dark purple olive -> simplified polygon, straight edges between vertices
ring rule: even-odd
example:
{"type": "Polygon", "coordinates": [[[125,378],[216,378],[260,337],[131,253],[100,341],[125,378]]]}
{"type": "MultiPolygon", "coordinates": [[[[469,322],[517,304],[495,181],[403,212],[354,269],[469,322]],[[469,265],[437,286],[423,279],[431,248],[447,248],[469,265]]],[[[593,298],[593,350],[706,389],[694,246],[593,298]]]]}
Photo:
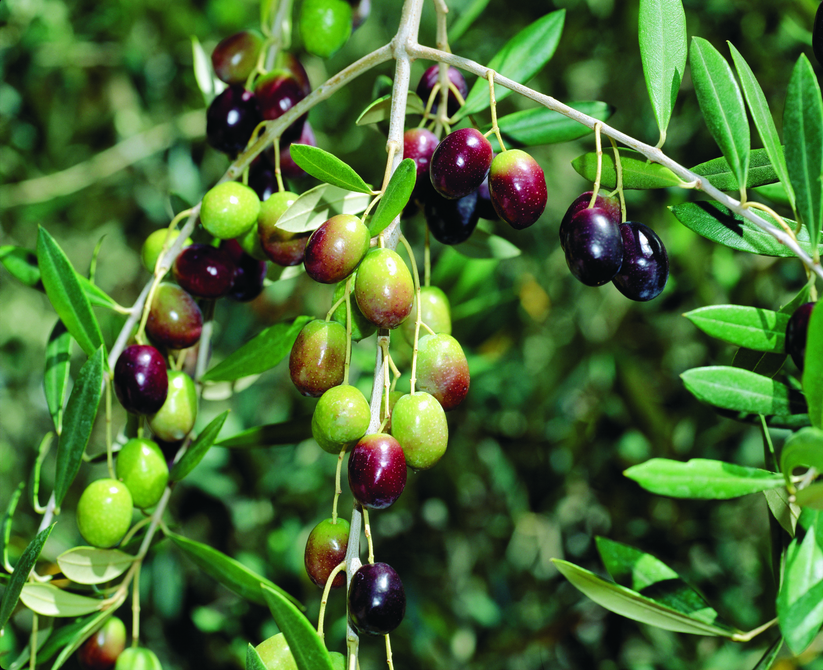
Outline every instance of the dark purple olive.
{"type": "Polygon", "coordinates": [[[233,260],[236,268],[232,288],[228,295],[230,299],[239,302],[247,302],[253,300],[263,291],[267,268],[266,262],[257,260],[245,252],[234,238],[221,241],[220,248],[226,250],[233,260]]]}
{"type": "MultiPolygon", "coordinates": [[[[417,88],[416,92],[423,102],[425,107],[433,89],[439,80],[439,65],[435,64],[427,69],[422,76],[417,88]]],[[[458,89],[464,101],[468,93],[468,86],[460,70],[449,66],[447,72],[447,76],[450,81],[458,89]]],[[[453,116],[460,108],[460,103],[452,90],[448,92],[447,112],[449,116],[453,116]]],[[[438,109],[441,98],[441,93],[439,90],[433,102],[430,112],[435,113],[438,109]]]]}
{"type": "Polygon", "coordinates": [[[114,386],[117,397],[121,404],[128,412],[136,414],[152,414],[158,411],[166,400],[168,389],[168,379],[165,359],[154,346],[133,344],[125,348],[118,358],[114,370],[114,386]]]}
{"type": "MultiPolygon", "coordinates": [[[[565,250],[566,239],[571,218],[581,210],[588,208],[593,192],[587,191],[576,198],[571,204],[564,215],[559,230],[561,248],[565,250]]],[[[620,223],[622,219],[619,199],[613,196],[607,197],[598,194],[595,201],[594,206],[605,210],[609,217],[613,220],[616,225],[620,223]]]]}
{"type": "Polygon", "coordinates": [[[262,119],[255,94],[246,90],[242,85],[233,85],[228,87],[212,101],[207,111],[207,124],[206,133],[209,144],[216,149],[229,155],[234,156],[245,148],[252,133],[262,119]]]}
{"type": "Polygon", "coordinates": [[[476,191],[456,200],[444,198],[430,188],[425,196],[424,207],[424,215],[430,231],[433,237],[443,244],[454,245],[464,242],[470,237],[476,226],[479,218],[478,203],[478,195],[476,191]]]}
{"type": "Polygon", "coordinates": [[[626,297],[636,301],[649,301],[658,296],[663,290],[667,282],[669,267],[667,252],[660,238],[654,231],[644,224],[635,222],[625,222],[619,227],[623,242],[623,261],[620,269],[612,280],[617,289],[626,297]]]}
{"type": "Polygon", "coordinates": [[[489,172],[493,154],[491,144],[480,132],[473,128],[464,128],[453,132],[445,137],[437,146],[430,161],[430,179],[435,190],[443,197],[453,199],[461,198],[476,190],[486,179],[489,172]]]}
{"type": "Polygon", "coordinates": [[[402,493],[406,484],[407,472],[405,457],[401,446],[393,436],[382,433],[374,433],[361,438],[350,454],[348,466],[348,478],[350,488],[355,499],[363,506],[370,509],[384,509],[392,505],[402,493]]]}
{"type": "Polygon", "coordinates": [[[808,327],[813,307],[817,303],[809,302],[803,304],[797,308],[790,318],[786,328],[785,343],[786,353],[790,355],[792,359],[800,370],[802,371],[804,367],[808,327]]]}
{"type": "Polygon", "coordinates": [[[623,260],[623,239],[618,226],[603,208],[588,208],[580,211],[572,217],[569,226],[565,250],[566,262],[573,276],[588,286],[599,286],[611,281],[620,268],[623,260]]]}
{"type": "Polygon", "coordinates": [[[494,221],[500,218],[492,203],[489,186],[489,177],[477,188],[477,210],[479,218],[494,221]]]}
{"type": "MultiPolygon", "coordinates": [[[[268,120],[275,120],[287,112],[305,97],[304,88],[291,71],[284,69],[275,69],[259,78],[255,85],[255,93],[262,118],[268,120]]],[[[281,138],[286,142],[296,139],[300,136],[308,114],[304,114],[282,132],[281,138]]]]}
{"type": "Polygon", "coordinates": [[[180,286],[194,296],[207,299],[214,299],[222,297],[228,294],[233,285],[236,268],[232,259],[225,250],[205,244],[192,244],[182,250],[175,260],[173,267],[174,276],[180,286]]]}
{"type": "Polygon", "coordinates": [[[402,582],[394,569],[386,563],[363,564],[352,577],[348,595],[348,612],[353,627],[362,634],[377,635],[386,635],[399,626],[405,616],[406,599],[402,582]]]}

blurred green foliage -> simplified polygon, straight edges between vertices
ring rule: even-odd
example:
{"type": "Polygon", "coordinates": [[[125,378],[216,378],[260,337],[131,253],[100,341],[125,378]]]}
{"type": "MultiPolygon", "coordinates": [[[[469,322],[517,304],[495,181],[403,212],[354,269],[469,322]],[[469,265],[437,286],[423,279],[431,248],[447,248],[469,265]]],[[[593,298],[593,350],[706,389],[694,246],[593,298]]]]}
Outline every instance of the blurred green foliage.
{"type": "MultiPolygon", "coordinates": [[[[413,476],[396,506],[373,516],[377,558],[395,566],[409,595],[406,621],[392,636],[395,667],[484,670],[753,668],[774,632],[745,645],[670,633],[622,619],[587,600],[557,574],[549,559],[560,556],[602,574],[593,539],[600,534],[653,553],[691,580],[729,622],[745,630],[774,617],[767,508],[761,495],[725,502],[683,502],[649,495],[620,473],[652,456],[720,458],[755,467],[763,464],[759,431],[718,416],[686,393],[677,375],[693,366],[729,363],[733,350],[700,334],[681,314],[704,305],[731,302],[777,309],[806,279],[799,262],[744,256],[715,246],[678,225],[666,208],[692,195],[674,190],[627,194],[629,218],[654,226],[668,247],[672,264],[669,285],[658,301],[632,304],[611,287],[587,289],[570,278],[556,238],[557,225],[570,200],[589,187],[569,166],[570,160],[594,146],[591,138],[534,150],[547,175],[551,199],[540,223],[519,233],[495,224],[495,229],[527,252],[504,262],[468,260],[450,249],[434,248],[433,282],[446,290],[454,308],[454,333],[468,351],[473,383],[466,403],[449,415],[451,441],[446,457],[433,470],[413,476]]],[[[0,11],[0,242],[34,248],[38,225],[48,227],[80,272],[87,272],[95,244],[103,238],[96,274],[97,283],[123,305],[131,304],[148,277],[138,261],[141,242],[186,202],[196,202],[228,165],[204,140],[204,103],[192,77],[191,34],[209,51],[224,36],[255,25],[260,11],[253,0],[200,0],[170,3],[153,0],[3,0],[0,11]]],[[[215,448],[172,497],[173,528],[234,556],[297,596],[316,620],[320,596],[301,567],[304,542],[313,525],[330,514],[335,460],[310,441],[287,447],[235,451],[215,448]]],[[[610,124],[648,143],[658,140],[636,47],[637,2],[556,0],[545,5],[491,1],[484,15],[451,46],[454,52],[484,63],[519,29],[550,9],[567,8],[566,26],[558,53],[530,86],[564,100],[605,100],[617,108],[610,124]]],[[[167,543],[161,543],[142,573],[142,640],[159,655],[166,669],[242,667],[246,646],[277,632],[267,609],[241,601],[205,576],[167,543]]],[[[56,317],[47,299],[0,272],[0,507],[29,472],[39,443],[51,424],[42,389],[43,351],[56,317]]],[[[801,52],[810,52],[813,0],[686,0],[689,34],[705,37],[721,50],[731,40],[758,75],[779,125],[790,67],[801,52]]],[[[267,325],[302,314],[322,315],[330,306],[330,292],[303,278],[274,284],[252,304],[221,303],[217,308],[214,358],[220,360],[267,325]]],[[[380,128],[353,126],[379,74],[391,75],[390,64],[349,86],[309,114],[321,145],[376,181],[383,154],[380,128]]],[[[204,400],[198,428],[231,407],[222,435],[311,413],[314,402],[297,395],[282,365],[230,400],[204,400]]],[[[678,101],[665,150],[686,166],[719,156],[704,126],[687,76],[678,101]]],[[[391,37],[399,3],[372,1],[372,16],[330,61],[304,58],[314,85],[391,37]]],[[[81,488],[79,480],[70,493],[47,550],[51,557],[79,541],[71,511],[81,488]]],[[[344,650],[344,597],[334,593],[326,616],[329,649],[344,650]]],[[[12,532],[13,551],[22,552],[40,522],[29,503],[21,503],[12,532]]],[[[369,340],[355,348],[353,379],[368,393],[374,346],[369,340]]],[[[799,660],[781,660],[779,668],[823,668],[818,641],[799,660]]],[[[363,640],[361,668],[385,664],[382,641],[363,640]]],[[[30,617],[19,615],[0,648],[25,640],[30,617]]],[[[98,311],[106,342],[113,341],[123,320],[98,311]]],[[[420,42],[434,44],[433,10],[428,5],[420,42]]],[[[104,427],[99,420],[89,450],[104,449],[104,427]]],[[[501,104],[501,113],[530,106],[513,96],[501,104]]],[[[79,476],[88,482],[105,466],[86,465],[79,476]]],[[[46,492],[53,477],[53,454],[43,466],[46,492]]],[[[419,243],[421,219],[408,225],[408,236],[419,243]]],[[[455,18],[472,2],[449,2],[455,18]]],[[[126,415],[117,407],[114,426],[122,426],[126,415]]],[[[413,83],[428,63],[415,63],[413,83]]],[[[398,345],[398,365],[409,354],[398,345]]],[[[83,361],[77,349],[72,374],[83,361]]]]}

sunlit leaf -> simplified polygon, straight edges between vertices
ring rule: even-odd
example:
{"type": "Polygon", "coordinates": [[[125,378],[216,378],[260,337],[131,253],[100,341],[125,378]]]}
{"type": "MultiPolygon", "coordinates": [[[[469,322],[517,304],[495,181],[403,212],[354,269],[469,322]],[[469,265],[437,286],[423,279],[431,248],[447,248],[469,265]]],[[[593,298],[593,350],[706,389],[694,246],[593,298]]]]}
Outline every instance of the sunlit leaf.
{"type": "Polygon", "coordinates": [[[643,596],[632,590],[605,580],[591,572],[568,562],[558,559],[552,559],[552,563],[575,587],[595,602],[607,609],[630,619],[668,630],[678,632],[712,636],[730,637],[738,631],[721,624],[711,624],[691,617],[643,596]]]}
{"type": "Polygon", "coordinates": [[[105,359],[104,348],[100,347],[81,369],[66,406],[63,425],[64,430],[58,441],[54,495],[58,506],[61,504],[82,463],[82,456],[88,443],[101,399],[105,359]]]}
{"type": "Polygon", "coordinates": [[[195,80],[207,106],[211,101],[215,94],[213,81],[214,77],[211,65],[211,61],[196,36],[191,35],[193,65],[195,80]]]}
{"type": "Polygon", "coordinates": [[[807,57],[802,53],[795,66],[789,82],[783,120],[783,129],[785,141],[785,155],[790,182],[795,194],[798,216],[809,230],[813,248],[817,246],[823,215],[823,103],[817,78],[807,57]]]}
{"type": "Polygon", "coordinates": [[[823,622],[823,571],[820,566],[823,565],[823,550],[818,544],[816,531],[813,525],[801,540],[797,538],[793,539],[787,550],[783,578],[777,598],[777,612],[780,629],[788,645],[794,654],[799,654],[809,645],[823,622]]]}
{"type": "Polygon", "coordinates": [[[229,381],[264,372],[274,367],[288,355],[302,327],[314,317],[302,316],[291,322],[275,324],[267,328],[236,350],[228,357],[207,372],[203,377],[203,381],[229,381]]]}
{"type": "Polygon", "coordinates": [[[750,134],[747,116],[742,94],[729,65],[720,53],[705,38],[693,37],[689,60],[693,83],[703,117],[713,137],[720,148],[738,182],[745,185],[749,162],[750,134]]]}
{"type": "MultiPolygon", "coordinates": [[[[525,84],[551,60],[558,45],[563,30],[565,11],[561,9],[545,15],[516,34],[488,63],[488,67],[498,73],[520,83],[525,84]]],[[[466,103],[459,113],[460,117],[482,111],[490,106],[488,81],[484,79],[478,79],[467,96],[466,103]]],[[[512,92],[508,89],[495,84],[495,98],[498,103],[512,92]]]]}
{"type": "Polygon", "coordinates": [[[780,454],[780,467],[785,476],[790,477],[796,467],[814,467],[819,471],[823,471],[823,431],[815,427],[807,427],[793,434],[786,440],[780,454]]]}
{"type": "Polygon", "coordinates": [[[679,498],[712,499],[729,499],[769,489],[785,486],[785,478],[780,474],[710,459],[692,459],[686,462],[682,462],[661,458],[653,458],[641,464],[631,467],[625,471],[624,475],[636,481],[642,487],[654,493],[679,498]]]}
{"type": "Polygon", "coordinates": [[[364,193],[371,193],[371,189],[356,172],[353,168],[332,154],[318,147],[301,144],[291,144],[290,149],[290,154],[295,163],[307,173],[324,182],[352,191],[364,193]]]}
{"type": "Polygon", "coordinates": [[[396,217],[400,215],[408,203],[416,182],[416,162],[410,158],[405,158],[398,166],[387,185],[385,190],[369,223],[369,233],[373,237],[381,233],[396,217]]]}
{"type": "MultiPolygon", "coordinates": [[[[380,122],[389,119],[391,115],[392,101],[392,94],[387,94],[371,103],[360,115],[355,124],[361,126],[380,122]]],[[[406,114],[413,114],[422,115],[425,111],[425,105],[418,95],[414,91],[409,91],[406,104],[406,114]]]]}
{"type": "Polygon", "coordinates": [[[245,664],[245,670],[267,670],[267,667],[256,650],[254,646],[248,643],[245,664]]]}
{"type": "Polygon", "coordinates": [[[135,557],[117,549],[105,549],[81,546],[68,550],[56,558],[57,562],[64,575],[72,581],[81,584],[100,584],[114,579],[125,572],[134,563],[135,557]]]}
{"type": "Polygon", "coordinates": [[[292,419],[282,423],[265,425],[252,428],[220,441],[216,446],[241,449],[248,448],[293,445],[312,436],[311,423],[311,417],[303,417],[292,419]]]}
{"type": "Polygon", "coordinates": [[[264,585],[262,591],[274,619],[283,634],[294,657],[298,670],[333,670],[330,657],[323,641],[311,623],[282,593],[271,589],[264,585]]]}
{"type": "Polygon", "coordinates": [[[756,374],[744,369],[727,366],[709,366],[688,370],[681,374],[685,387],[702,402],[724,409],[755,414],[776,415],[802,414],[806,411],[801,399],[795,397],[791,394],[788,386],[771,378],[756,374]]]}
{"type": "Polygon", "coordinates": [[[8,549],[10,540],[13,516],[22,493],[25,483],[21,482],[11,495],[0,527],[0,543],[2,543],[2,551],[0,551],[0,568],[9,564],[8,549]]]}
{"type": "Polygon", "coordinates": [[[313,231],[332,216],[336,214],[358,214],[366,209],[372,198],[369,194],[358,193],[327,184],[321,184],[301,194],[289,208],[280,216],[275,227],[291,232],[300,233],[313,231]]]}
{"type": "MultiPolygon", "coordinates": [[[[719,157],[694,166],[690,170],[699,176],[704,177],[714,186],[720,190],[733,191],[739,191],[739,184],[737,176],[730,166],[725,157],[719,157]]],[[[755,149],[749,153],[749,163],[746,186],[750,188],[775,183],[778,179],[778,174],[773,165],[771,158],[765,149],[755,149]]]]}
{"type": "Polygon", "coordinates": [[[29,499],[33,507],[37,508],[40,506],[39,501],[39,493],[42,465],[50,449],[55,434],[49,431],[43,438],[38,446],[37,453],[33,466],[30,472],[29,483],[29,499]]]}
{"type": "MultiPolygon", "coordinates": [[[[780,181],[789,187],[783,190],[790,204],[794,207],[794,193],[790,185],[787,167],[782,145],[770,110],[764,93],[753,72],[740,52],[729,41],[729,46],[733,61],[739,77],[745,98],[761,140],[780,181]]],[[[753,167],[753,155],[749,167],[753,167]]]]}
{"type": "Polygon", "coordinates": [[[46,348],[46,357],[44,381],[44,388],[48,407],[58,435],[62,432],[62,424],[65,400],[68,389],[72,337],[59,319],[51,332],[46,348]]]}
{"type": "Polygon", "coordinates": [[[27,581],[32,570],[56,522],[38,533],[36,537],[29,543],[15,566],[9,582],[4,589],[0,606],[0,632],[5,627],[18,602],[22,590],[27,581]]]}
{"type": "Polygon", "coordinates": [[[173,482],[182,480],[196,467],[214,443],[230,411],[226,410],[210,422],[198,435],[186,450],[183,456],[173,467],[169,475],[169,480],[173,482]]]}
{"type": "MultiPolygon", "coordinates": [[[[683,181],[674,174],[670,169],[655,163],[650,163],[643,155],[628,150],[624,150],[619,153],[622,172],[623,187],[627,189],[646,189],[665,188],[682,185],[683,181]]],[[[583,177],[589,181],[595,182],[597,173],[597,152],[589,152],[573,160],[572,167],[583,177]]],[[[602,159],[601,186],[608,189],[616,188],[617,182],[617,176],[613,154],[609,152],[603,152],[602,159]]]]}
{"type": "Polygon", "coordinates": [[[22,247],[18,247],[10,245],[0,246],[0,263],[17,279],[26,286],[32,287],[36,287],[40,279],[40,272],[38,267],[36,255],[31,251],[22,247]]]}
{"type": "Polygon", "coordinates": [[[282,593],[285,597],[301,607],[300,603],[266,578],[259,575],[236,560],[209,546],[184,537],[173,532],[165,535],[170,539],[201,569],[211,577],[241,597],[259,604],[267,604],[262,590],[264,586],[275,592],[282,593]]]}
{"type": "MultiPolygon", "coordinates": [[[[508,148],[533,146],[566,142],[581,138],[593,132],[590,128],[555,111],[542,107],[511,113],[498,119],[498,124],[508,148]]],[[[614,107],[604,102],[594,101],[590,102],[570,102],[569,107],[605,122],[614,112],[614,107]]],[[[495,151],[499,151],[499,146],[493,134],[489,138],[495,151]]],[[[492,125],[488,125],[483,132],[490,130],[492,125]]]]}
{"type": "Polygon", "coordinates": [[[77,275],[67,257],[47,231],[41,226],[38,230],[37,256],[43,284],[53,307],[69,331],[86,354],[91,357],[98,348],[103,345],[102,335],[97,321],[92,311],[87,297],[81,286],[77,275]]]}
{"type": "Polygon", "coordinates": [[[816,482],[796,492],[795,497],[796,504],[800,507],[805,507],[816,510],[823,510],[823,482],[816,482]]]}
{"type": "Polygon", "coordinates": [[[813,309],[810,315],[806,337],[806,344],[802,377],[803,390],[806,400],[812,425],[823,429],[823,309],[813,309]]]}
{"type": "Polygon", "coordinates": [[[707,335],[718,338],[726,342],[758,351],[783,353],[785,346],[785,330],[789,319],[789,315],[754,307],[735,305],[716,305],[695,309],[683,315],[707,335]]]}
{"type": "Polygon", "coordinates": [[[685,14],[680,0],[640,0],[638,28],[641,59],[647,88],[655,117],[661,134],[666,131],[685,70],[688,49],[685,14]]]}
{"type": "Polygon", "coordinates": [[[76,617],[100,610],[102,606],[102,600],[81,595],[66,591],[48,583],[26,583],[23,588],[20,597],[21,602],[32,611],[45,616],[58,617],[76,617]]]}

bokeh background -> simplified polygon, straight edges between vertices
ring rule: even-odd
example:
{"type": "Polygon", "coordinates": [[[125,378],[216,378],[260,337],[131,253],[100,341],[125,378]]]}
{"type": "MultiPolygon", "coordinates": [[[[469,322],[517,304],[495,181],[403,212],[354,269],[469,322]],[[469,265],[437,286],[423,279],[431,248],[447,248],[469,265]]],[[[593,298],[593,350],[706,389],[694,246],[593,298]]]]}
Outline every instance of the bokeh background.
{"type": "MultiPolygon", "coordinates": [[[[392,636],[395,669],[751,669],[775,635],[772,631],[745,645],[661,631],[608,613],[579,594],[556,572],[549,559],[563,558],[603,574],[593,539],[599,534],[655,554],[700,588],[728,622],[744,630],[774,617],[767,508],[760,495],[724,502],[678,501],[647,494],[621,472],[653,456],[718,458],[761,467],[762,445],[758,430],[720,417],[685,392],[678,375],[690,367],[730,363],[734,350],[700,334],[681,314],[697,307],[728,302],[778,309],[804,284],[799,262],[746,256],[710,244],[681,226],[666,208],[695,194],[674,190],[627,193],[629,218],[653,226],[670,250],[671,276],[663,296],[648,304],[631,303],[610,286],[587,289],[569,275],[556,237],[560,218],[571,200],[590,186],[570,168],[570,159],[593,148],[593,138],[534,149],[549,182],[549,204],[538,225],[517,233],[498,223],[493,228],[525,251],[505,261],[473,260],[435,244],[432,277],[453,301],[454,333],[468,354],[472,375],[470,396],[449,417],[451,440],[446,457],[429,472],[411,476],[402,498],[390,509],[373,515],[376,557],[398,569],[409,597],[406,621],[392,636]]],[[[97,283],[122,304],[131,304],[149,277],[138,262],[142,241],[185,202],[197,202],[229,163],[205,143],[205,104],[193,77],[191,37],[196,36],[208,51],[226,35],[259,24],[259,6],[252,0],[3,0],[0,11],[0,243],[34,248],[39,224],[49,229],[80,272],[86,272],[98,241],[97,283]]],[[[309,439],[294,445],[243,450],[213,448],[201,466],[175,490],[168,519],[181,533],[218,547],[297,595],[315,621],[321,595],[303,574],[303,547],[311,527],[330,514],[335,460],[309,439]]],[[[530,85],[563,100],[604,100],[616,107],[610,123],[645,142],[658,141],[638,57],[637,2],[586,0],[515,3],[492,0],[483,15],[451,46],[454,52],[485,63],[518,30],[551,9],[566,8],[566,26],[557,55],[530,85]]],[[[167,543],[160,543],[143,572],[142,642],[156,651],[167,670],[242,668],[247,642],[257,643],[277,631],[267,609],[242,601],[202,573],[167,543]]],[[[0,271],[0,507],[29,474],[39,440],[52,428],[42,389],[45,344],[56,317],[47,299],[0,271]]],[[[733,41],[759,77],[779,126],[786,84],[797,56],[810,53],[814,0],[686,0],[688,28],[726,53],[724,40],[733,41]]],[[[252,303],[217,305],[214,359],[221,359],[266,326],[302,314],[325,315],[331,292],[303,277],[274,283],[252,303]]],[[[360,79],[309,113],[320,145],[355,166],[367,180],[379,180],[383,158],[381,129],[353,125],[387,65],[360,79]]],[[[297,395],[282,364],[233,397],[202,401],[198,428],[231,407],[223,437],[252,426],[310,415],[315,402],[297,395]]],[[[392,37],[400,3],[372,0],[372,16],[328,62],[305,56],[296,35],[292,49],[303,59],[314,85],[392,37]]],[[[675,110],[665,151],[688,167],[719,155],[705,128],[687,76],[675,110]]],[[[83,483],[101,475],[101,465],[86,465],[45,551],[49,558],[80,542],[71,511],[83,483]]],[[[12,526],[12,557],[34,536],[40,520],[24,496],[12,526]]],[[[329,649],[344,651],[344,597],[334,594],[326,617],[329,649]]],[[[355,348],[355,380],[368,393],[374,340],[355,348]]],[[[823,668],[820,640],[799,659],[781,658],[779,668],[823,668]]],[[[362,645],[361,668],[386,667],[382,641],[366,639],[362,645]]],[[[14,619],[0,648],[20,648],[31,620],[23,612],[14,619]]],[[[107,342],[113,342],[122,320],[98,311],[107,342]]],[[[433,10],[428,5],[420,42],[434,43],[433,10]]],[[[53,453],[44,464],[43,502],[53,476],[53,453]]],[[[512,96],[501,104],[501,113],[530,106],[512,96]]],[[[421,217],[406,224],[409,238],[420,241],[421,217]]],[[[105,448],[101,424],[89,445],[92,453],[105,448]]],[[[408,348],[397,344],[400,367],[408,363],[408,348]]],[[[458,19],[468,0],[448,3],[458,19]]],[[[428,63],[415,63],[414,83],[428,63]]],[[[291,184],[300,191],[314,184],[308,180],[291,184]]],[[[78,349],[72,372],[83,363],[78,349]]],[[[115,427],[126,417],[116,408],[115,427]]]]}

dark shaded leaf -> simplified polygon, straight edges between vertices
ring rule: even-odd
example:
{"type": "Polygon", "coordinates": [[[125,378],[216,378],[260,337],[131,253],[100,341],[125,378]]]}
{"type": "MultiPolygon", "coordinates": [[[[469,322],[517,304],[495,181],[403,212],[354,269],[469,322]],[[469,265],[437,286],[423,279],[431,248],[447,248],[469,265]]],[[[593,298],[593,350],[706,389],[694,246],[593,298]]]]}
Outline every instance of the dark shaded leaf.
{"type": "MultiPolygon", "coordinates": [[[[360,115],[355,124],[361,126],[380,122],[389,119],[391,114],[392,98],[392,94],[387,94],[371,103],[360,115]]],[[[425,111],[425,105],[418,95],[414,91],[409,91],[406,104],[406,114],[412,114],[423,115],[425,111]]]]}
{"type": "Polygon", "coordinates": [[[264,425],[248,429],[231,437],[218,442],[216,446],[232,448],[248,448],[293,445],[312,436],[311,425],[311,417],[301,417],[281,423],[264,425]]]}
{"type": "Polygon", "coordinates": [[[282,593],[271,589],[263,585],[262,591],[274,619],[283,634],[294,657],[298,670],[333,670],[330,657],[324,643],[311,623],[282,593]]]}
{"type": "Polygon", "coordinates": [[[46,347],[46,357],[44,381],[44,388],[47,402],[58,436],[62,431],[62,424],[65,400],[68,389],[72,338],[62,322],[58,320],[53,329],[46,347]]]}
{"type": "Polygon", "coordinates": [[[196,467],[214,443],[230,411],[226,410],[210,422],[198,435],[186,450],[183,456],[173,467],[169,475],[169,480],[173,482],[182,480],[196,467]]]}
{"type": "Polygon", "coordinates": [[[56,522],[41,531],[37,535],[27,546],[16,565],[10,580],[3,593],[2,600],[0,600],[0,631],[4,628],[16,606],[23,588],[56,522]]]}
{"type": "Polygon", "coordinates": [[[812,425],[823,429],[823,310],[813,309],[809,321],[807,333],[805,356],[802,377],[802,384],[812,425]]]}

